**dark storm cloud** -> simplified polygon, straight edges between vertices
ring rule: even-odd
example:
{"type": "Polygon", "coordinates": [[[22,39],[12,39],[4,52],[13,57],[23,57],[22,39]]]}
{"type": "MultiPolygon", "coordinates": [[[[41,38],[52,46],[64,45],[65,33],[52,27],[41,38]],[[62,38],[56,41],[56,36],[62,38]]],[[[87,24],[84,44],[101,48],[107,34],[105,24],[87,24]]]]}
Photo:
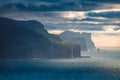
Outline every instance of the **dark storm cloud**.
{"type": "Polygon", "coordinates": [[[83,1],[87,1],[99,3],[99,2],[102,3],[114,3],[119,4],[120,2],[120,0],[85,0],[83,1]]]}
{"type": "Polygon", "coordinates": [[[118,3],[120,2],[116,0],[111,1],[113,0],[56,0],[58,1],[54,0],[0,0],[0,4],[4,3],[4,4],[0,9],[4,10],[14,8],[12,7],[19,9],[17,10],[32,11],[87,11],[91,10],[104,9],[111,8],[111,5],[108,6],[107,4],[110,3],[115,3],[113,4],[118,3]]]}
{"type": "Polygon", "coordinates": [[[120,0],[0,0],[0,2],[19,2],[17,1],[26,2],[43,2],[41,1],[45,2],[49,2],[53,3],[54,1],[54,3],[61,2],[65,2],[76,1],[80,1],[80,2],[84,1],[91,2],[95,2],[108,3],[120,3],[120,0]]]}
{"type": "Polygon", "coordinates": [[[33,1],[31,2],[26,2],[12,3],[11,2],[3,5],[1,8],[3,10],[5,10],[7,8],[8,9],[12,9],[14,7],[18,9],[18,10],[33,11],[83,11],[92,10],[96,8],[93,6],[97,6],[95,7],[100,6],[98,4],[94,3],[79,2],[72,1],[70,2],[52,2],[44,1],[37,3],[39,2],[33,1]]]}
{"type": "Polygon", "coordinates": [[[113,18],[120,18],[120,11],[104,11],[102,12],[89,12],[88,11],[87,16],[96,17],[100,17],[113,18]]]}
{"type": "Polygon", "coordinates": [[[93,16],[94,17],[87,17],[80,19],[76,18],[68,20],[74,22],[79,21],[85,21],[90,22],[88,21],[93,22],[109,22],[110,20],[105,18],[101,18],[93,16]]]}

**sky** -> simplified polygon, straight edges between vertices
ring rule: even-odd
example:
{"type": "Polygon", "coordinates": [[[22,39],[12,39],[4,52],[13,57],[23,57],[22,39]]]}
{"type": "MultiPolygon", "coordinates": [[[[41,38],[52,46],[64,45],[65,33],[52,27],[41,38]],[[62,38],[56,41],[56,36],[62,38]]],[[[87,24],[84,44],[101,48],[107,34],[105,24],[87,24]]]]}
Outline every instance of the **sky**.
{"type": "Polygon", "coordinates": [[[48,31],[50,33],[55,34],[59,34],[64,31],[67,30],[68,30],[76,32],[87,32],[92,33],[92,39],[97,47],[120,47],[120,0],[57,0],[59,1],[53,0],[0,0],[0,16],[5,17],[6,17],[18,20],[36,20],[40,22],[45,25],[45,27],[48,31]]]}

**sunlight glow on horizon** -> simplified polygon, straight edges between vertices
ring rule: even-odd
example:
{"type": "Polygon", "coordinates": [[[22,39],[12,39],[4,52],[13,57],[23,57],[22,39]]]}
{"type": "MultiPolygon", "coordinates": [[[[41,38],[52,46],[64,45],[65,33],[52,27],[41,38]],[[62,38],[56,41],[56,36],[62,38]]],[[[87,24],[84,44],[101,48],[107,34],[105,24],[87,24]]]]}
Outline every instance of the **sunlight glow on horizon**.
{"type": "MultiPolygon", "coordinates": [[[[94,42],[96,47],[120,47],[120,31],[114,31],[112,29],[112,32],[115,34],[113,35],[107,35],[111,33],[111,31],[111,30],[103,31],[83,31],[71,29],[70,31],[77,32],[81,32],[79,33],[83,32],[92,33],[92,39],[94,42]]],[[[49,33],[54,34],[59,34],[65,31],[63,30],[48,30],[49,33]]]]}
{"type": "Polygon", "coordinates": [[[65,11],[62,15],[63,18],[84,18],[85,16],[85,12],[81,12],[73,11],[75,12],[71,11],[65,11]]]}
{"type": "Polygon", "coordinates": [[[93,34],[92,39],[94,42],[96,46],[101,47],[120,47],[120,36],[114,36],[102,35],[94,36],[93,34]]]}

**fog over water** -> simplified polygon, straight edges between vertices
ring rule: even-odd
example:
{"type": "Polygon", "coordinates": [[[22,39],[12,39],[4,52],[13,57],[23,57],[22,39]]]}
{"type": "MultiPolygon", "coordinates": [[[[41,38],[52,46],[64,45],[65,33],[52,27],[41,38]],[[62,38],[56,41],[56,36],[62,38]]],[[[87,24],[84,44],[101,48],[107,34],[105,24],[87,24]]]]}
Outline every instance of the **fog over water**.
{"type": "Polygon", "coordinates": [[[0,73],[0,79],[3,80],[27,80],[25,79],[34,80],[57,80],[55,79],[60,80],[102,80],[100,79],[109,80],[118,80],[120,79],[119,74],[120,76],[120,49],[118,48],[116,48],[112,49],[109,48],[105,49],[101,49],[100,51],[82,52],[82,58],[66,59],[40,59],[36,58],[32,59],[18,59],[4,60],[0,60],[0,65],[1,65],[0,69],[2,73],[0,73]],[[87,57],[90,56],[90,58],[84,58],[87,57]]]}

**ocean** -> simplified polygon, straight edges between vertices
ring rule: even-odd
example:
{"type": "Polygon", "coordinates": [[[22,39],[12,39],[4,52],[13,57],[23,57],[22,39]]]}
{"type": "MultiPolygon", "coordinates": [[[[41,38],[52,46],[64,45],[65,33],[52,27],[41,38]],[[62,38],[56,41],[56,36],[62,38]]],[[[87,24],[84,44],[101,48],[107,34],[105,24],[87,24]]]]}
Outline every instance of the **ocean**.
{"type": "Polygon", "coordinates": [[[36,58],[32,59],[14,59],[4,60],[0,60],[0,80],[120,80],[120,48],[105,48],[98,51],[96,51],[82,52],[82,58],[62,59],[40,59],[36,58]]]}

